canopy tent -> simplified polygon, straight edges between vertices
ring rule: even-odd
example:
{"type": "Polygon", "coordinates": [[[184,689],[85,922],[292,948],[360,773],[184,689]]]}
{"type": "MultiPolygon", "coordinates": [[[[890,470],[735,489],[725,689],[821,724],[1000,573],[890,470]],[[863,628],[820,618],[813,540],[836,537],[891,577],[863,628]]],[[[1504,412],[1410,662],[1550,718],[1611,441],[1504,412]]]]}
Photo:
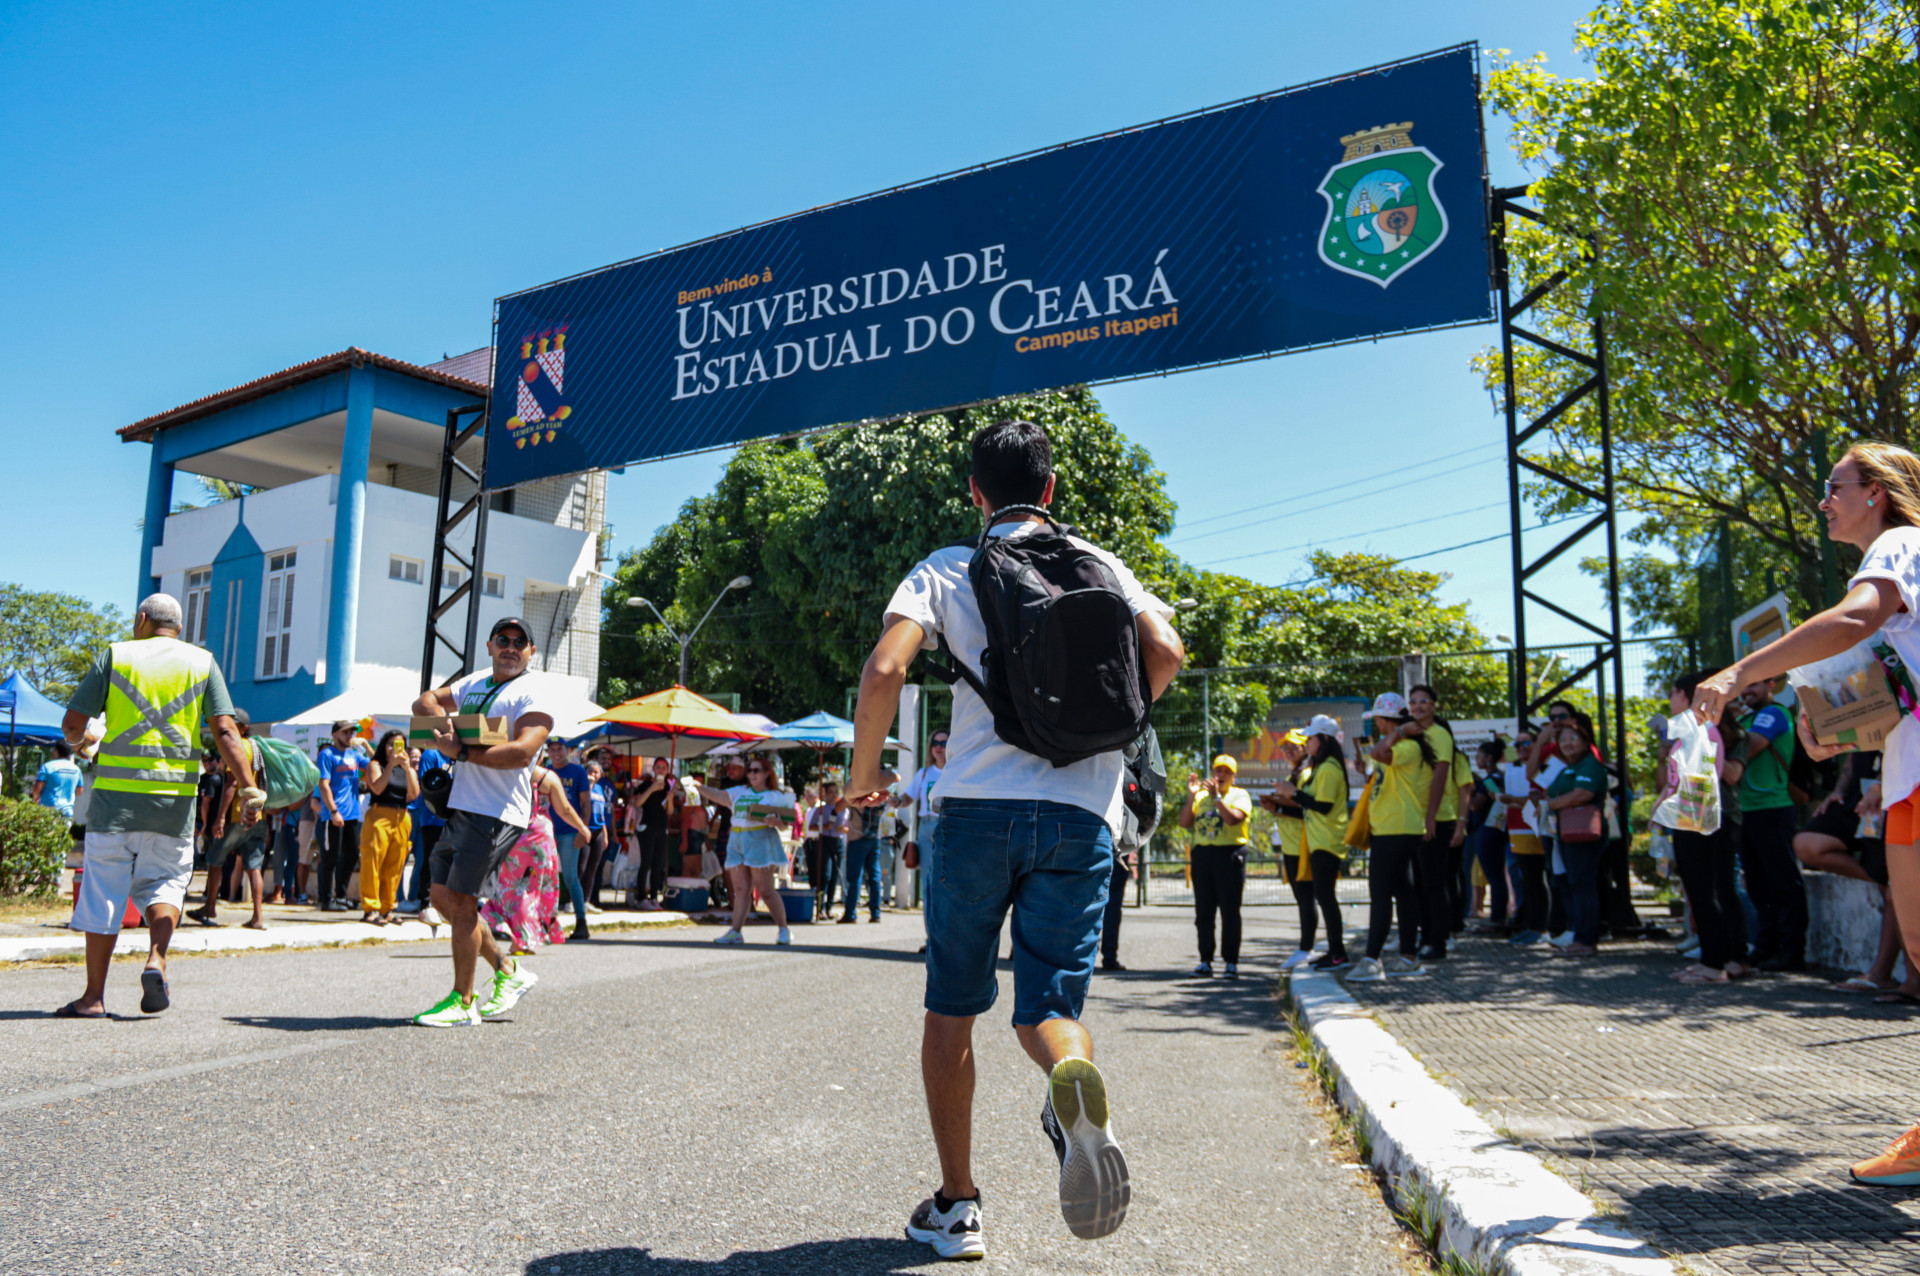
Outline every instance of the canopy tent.
{"type": "MultiPolygon", "coordinates": [[[[764,746],[764,740],[747,740],[722,744],[710,750],[710,756],[735,756],[754,751],[764,746]]],[[[772,719],[758,713],[739,713],[736,717],[770,734],[780,725],[772,719]]]]}
{"type": "Polygon", "coordinates": [[[723,743],[763,739],[768,732],[680,685],[621,703],[587,721],[598,721],[623,729],[611,738],[633,741],[635,753],[673,758],[695,756],[723,743]]]}
{"type": "Polygon", "coordinates": [[[64,707],[45,697],[20,672],[15,671],[0,682],[0,739],[9,747],[22,745],[49,746],[63,737],[62,721],[65,713],[64,707]]]}

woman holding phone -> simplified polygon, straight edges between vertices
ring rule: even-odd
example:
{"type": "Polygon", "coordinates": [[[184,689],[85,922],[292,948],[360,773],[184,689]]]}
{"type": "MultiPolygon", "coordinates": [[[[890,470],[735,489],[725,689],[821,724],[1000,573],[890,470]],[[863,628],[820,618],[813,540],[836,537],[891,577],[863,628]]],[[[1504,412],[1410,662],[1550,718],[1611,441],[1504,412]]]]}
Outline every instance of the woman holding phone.
{"type": "Polygon", "coordinates": [[[407,805],[420,797],[419,777],[410,760],[405,734],[391,729],[380,737],[367,771],[367,786],[371,798],[360,828],[360,891],[364,922],[385,926],[393,922],[400,878],[411,846],[411,822],[407,805]]]}
{"type": "MultiPolygon", "coordinates": [[[[1819,509],[1826,519],[1829,539],[1858,546],[1864,556],[1841,602],[1807,620],[1774,642],[1753,651],[1697,686],[1692,707],[1704,723],[1718,723],[1729,701],[1750,684],[1846,651],[1874,637],[1889,645],[1910,670],[1920,662],[1920,456],[1886,443],[1866,442],[1853,445],[1831,471],[1819,509]]],[[[1882,796],[1890,891],[1909,952],[1920,942],[1920,822],[1914,798],[1920,786],[1920,728],[1911,716],[1903,716],[1883,746],[1882,796]]],[[[1920,1125],[1899,1136],[1878,1156],[1851,1166],[1853,1180],[1868,1185],[1897,1187],[1920,1186],[1920,1125]]],[[[1798,732],[1811,757],[1827,758],[1843,750],[1813,740],[1802,715],[1798,732]]]]}

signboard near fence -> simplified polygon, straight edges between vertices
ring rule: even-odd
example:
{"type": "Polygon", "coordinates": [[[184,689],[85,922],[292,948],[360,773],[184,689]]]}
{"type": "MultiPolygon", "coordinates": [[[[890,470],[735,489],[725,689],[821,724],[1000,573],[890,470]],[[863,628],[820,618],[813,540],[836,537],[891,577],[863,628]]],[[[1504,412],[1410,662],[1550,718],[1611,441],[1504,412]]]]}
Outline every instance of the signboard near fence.
{"type": "Polygon", "coordinates": [[[499,299],[486,480],[491,488],[840,423],[935,409],[1075,383],[1098,382],[1492,318],[1477,57],[1467,45],[811,211],[499,299]]]}
{"type": "Polygon", "coordinates": [[[1289,730],[1305,728],[1316,715],[1325,714],[1339,723],[1347,739],[1348,757],[1352,758],[1351,743],[1366,730],[1364,714],[1372,702],[1364,697],[1327,697],[1307,699],[1289,699],[1274,702],[1265,729],[1256,738],[1225,741],[1225,751],[1235,757],[1238,764],[1236,784],[1257,796],[1271,791],[1275,783],[1286,776],[1288,767],[1280,752],[1281,740],[1289,730]]]}

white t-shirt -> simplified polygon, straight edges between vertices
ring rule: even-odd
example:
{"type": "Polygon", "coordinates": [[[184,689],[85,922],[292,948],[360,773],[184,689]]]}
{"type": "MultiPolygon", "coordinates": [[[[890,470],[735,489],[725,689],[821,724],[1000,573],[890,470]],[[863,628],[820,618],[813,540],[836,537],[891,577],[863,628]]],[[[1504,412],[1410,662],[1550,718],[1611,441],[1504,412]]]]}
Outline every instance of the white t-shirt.
{"type": "Polygon", "coordinates": [[[942,768],[929,764],[916,772],[904,788],[903,794],[918,803],[918,814],[923,818],[934,813],[932,802],[933,791],[942,776],[942,768]]]}
{"type": "MultiPolygon", "coordinates": [[[[1898,653],[1909,669],[1920,667],[1920,528],[1903,526],[1887,528],[1870,546],[1848,586],[1882,578],[1893,583],[1906,609],[1887,620],[1877,635],[1898,653]]],[[[1912,717],[1904,717],[1885,742],[1883,750],[1882,805],[1887,808],[1912,795],[1920,785],[1920,730],[1912,717]]]]}
{"type": "Polygon", "coordinates": [[[726,789],[733,804],[732,829],[740,831],[789,827],[794,819],[795,795],[778,790],[757,790],[744,784],[726,789]],[[746,815],[747,808],[755,805],[784,807],[787,813],[781,821],[746,815]]]}
{"type": "MultiPolygon", "coordinates": [[[[530,824],[533,812],[532,767],[505,770],[469,763],[455,765],[448,807],[493,817],[524,830],[530,824]]],[[[546,678],[530,671],[501,685],[489,703],[486,699],[497,687],[489,670],[461,679],[452,685],[457,713],[482,713],[490,717],[505,717],[508,735],[517,735],[519,718],[526,714],[544,712],[539,702],[550,699],[546,678]]]]}
{"type": "MultiPolygon", "coordinates": [[[[1117,835],[1122,823],[1122,754],[1117,750],[1062,767],[1002,741],[994,731],[991,714],[973,688],[963,681],[955,683],[947,766],[941,773],[932,805],[936,813],[952,798],[1052,801],[1096,812],[1117,835]]],[[[936,635],[944,634],[955,656],[978,676],[986,635],[967,569],[973,552],[967,547],[948,547],[935,552],[916,566],[896,589],[886,609],[886,623],[895,615],[918,623],[926,633],[923,649],[937,649],[936,635]]],[[[1113,572],[1135,616],[1151,611],[1170,621],[1173,611],[1165,602],[1145,591],[1129,568],[1113,555],[1076,537],[1072,543],[1095,553],[1113,572]]],[[[1026,536],[1041,524],[1023,522],[995,525],[990,536],[1026,536]]]]}
{"type": "MultiPolygon", "coordinates": [[[[1507,795],[1524,798],[1530,793],[1533,781],[1528,780],[1525,763],[1514,763],[1503,766],[1504,790],[1507,795]]],[[[1545,808],[1539,801],[1519,805],[1520,819],[1528,832],[1538,834],[1545,808]]],[[[1537,776],[1537,783],[1543,788],[1549,787],[1566,765],[1560,756],[1550,755],[1545,759],[1537,776]]]]}

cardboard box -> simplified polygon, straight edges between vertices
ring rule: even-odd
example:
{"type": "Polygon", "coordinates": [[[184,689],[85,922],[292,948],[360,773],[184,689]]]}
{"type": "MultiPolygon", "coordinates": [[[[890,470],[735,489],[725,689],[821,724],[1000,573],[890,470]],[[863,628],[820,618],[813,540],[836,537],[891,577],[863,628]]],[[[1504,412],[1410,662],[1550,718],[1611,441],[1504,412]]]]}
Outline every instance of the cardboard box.
{"type": "Polygon", "coordinates": [[[1852,745],[1862,750],[1874,751],[1882,748],[1886,739],[1901,720],[1900,707],[1890,690],[1881,679],[1865,697],[1840,705],[1830,705],[1817,689],[1812,687],[1795,688],[1800,708],[1807,716],[1816,741],[1824,745],[1852,745]]]}
{"type": "Polygon", "coordinates": [[[475,714],[466,714],[453,717],[452,722],[455,734],[462,744],[488,746],[509,744],[512,738],[507,729],[508,719],[503,716],[487,716],[475,714]]]}
{"type": "Polygon", "coordinates": [[[409,743],[424,748],[434,747],[436,733],[451,731],[450,719],[443,716],[411,716],[408,735],[409,743]]]}

